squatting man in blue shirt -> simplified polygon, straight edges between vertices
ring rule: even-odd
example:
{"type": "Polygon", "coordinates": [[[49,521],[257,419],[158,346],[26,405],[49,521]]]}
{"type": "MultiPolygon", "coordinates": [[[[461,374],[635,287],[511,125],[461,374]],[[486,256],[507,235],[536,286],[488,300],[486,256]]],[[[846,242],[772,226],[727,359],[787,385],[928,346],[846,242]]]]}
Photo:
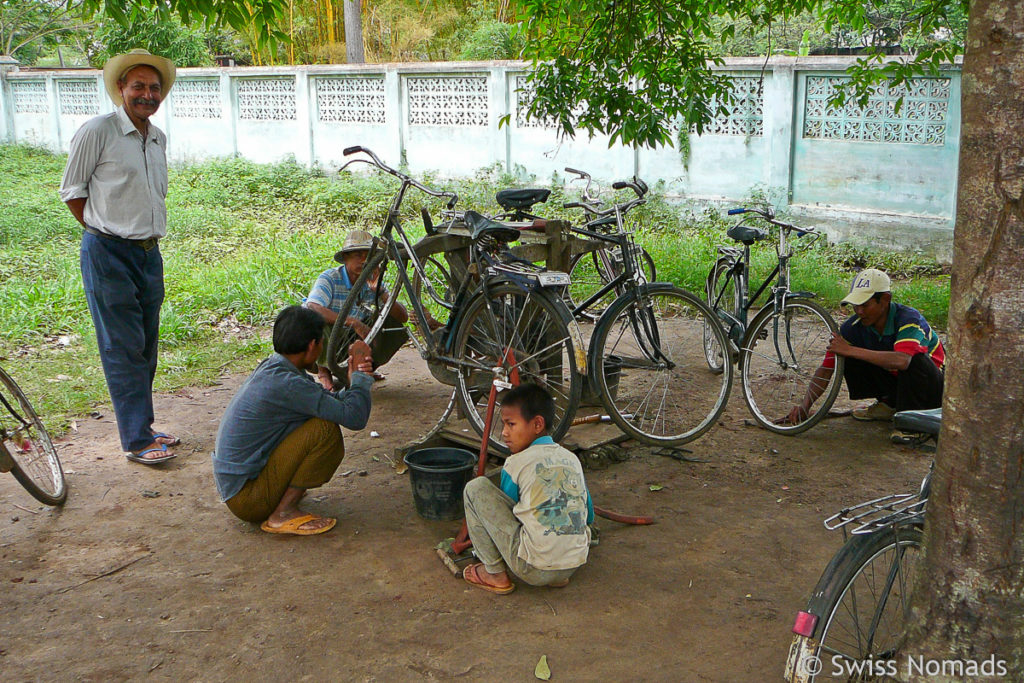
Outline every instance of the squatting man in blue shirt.
{"type": "Polygon", "coordinates": [[[371,408],[371,349],[359,339],[348,347],[349,388],[331,392],[318,384],[306,371],[315,372],[322,347],[323,317],[315,311],[297,305],[285,308],[276,318],[273,329],[274,353],[260,364],[231,400],[219,425],[213,462],[214,477],[221,499],[235,516],[250,522],[262,522],[261,529],[269,533],[308,535],[324,533],[334,527],[337,519],[310,514],[297,507],[307,489],[319,487],[331,479],[344,457],[344,443],[339,425],[358,431],[366,426],[371,408]]]}

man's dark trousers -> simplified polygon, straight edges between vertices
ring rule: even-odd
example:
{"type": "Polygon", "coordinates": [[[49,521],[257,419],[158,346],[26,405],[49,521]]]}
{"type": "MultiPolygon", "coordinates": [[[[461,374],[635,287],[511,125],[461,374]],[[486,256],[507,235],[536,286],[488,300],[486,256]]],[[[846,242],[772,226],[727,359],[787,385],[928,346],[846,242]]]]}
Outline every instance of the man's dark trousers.
{"type": "Polygon", "coordinates": [[[910,364],[906,370],[894,374],[880,367],[861,360],[847,357],[844,361],[844,373],[851,400],[874,398],[899,411],[904,410],[921,410],[941,407],[944,381],[943,372],[934,363],[926,353],[912,355],[910,364]]]}
{"type": "Polygon", "coordinates": [[[163,264],[158,245],[146,251],[140,245],[84,233],[80,253],[80,262],[87,301],[96,330],[100,357],[117,421],[122,448],[126,451],[138,451],[153,442],[152,424],[154,419],[152,395],[152,386],[157,363],[159,322],[159,312],[164,297],[163,264]]]}

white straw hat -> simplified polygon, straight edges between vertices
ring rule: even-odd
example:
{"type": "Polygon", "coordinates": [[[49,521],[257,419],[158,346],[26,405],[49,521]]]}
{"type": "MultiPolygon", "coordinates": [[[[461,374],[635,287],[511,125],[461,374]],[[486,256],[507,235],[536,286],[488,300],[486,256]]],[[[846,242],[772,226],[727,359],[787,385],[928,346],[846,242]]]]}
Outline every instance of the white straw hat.
{"type": "Polygon", "coordinates": [[[110,58],[104,65],[103,70],[104,83],[109,96],[118,107],[124,103],[118,85],[118,80],[130,69],[140,65],[146,65],[152,67],[160,74],[163,96],[166,97],[174,83],[176,76],[176,69],[174,63],[169,59],[151,54],[147,50],[139,48],[131,50],[127,53],[110,58]]]}

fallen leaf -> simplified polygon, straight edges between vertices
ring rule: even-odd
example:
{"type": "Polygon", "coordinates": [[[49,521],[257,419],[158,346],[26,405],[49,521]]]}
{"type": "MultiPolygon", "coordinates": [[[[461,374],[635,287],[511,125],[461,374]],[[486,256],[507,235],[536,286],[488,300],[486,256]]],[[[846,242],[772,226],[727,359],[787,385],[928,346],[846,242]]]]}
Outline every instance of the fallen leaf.
{"type": "Polygon", "coordinates": [[[550,680],[551,676],[551,672],[547,662],[546,655],[542,655],[535,668],[535,677],[540,680],[550,680]]]}
{"type": "Polygon", "coordinates": [[[653,492],[662,490],[664,487],[660,485],[654,484],[649,486],[649,490],[653,492]]]}
{"type": "Polygon", "coordinates": [[[380,462],[380,461],[379,457],[375,456],[371,456],[371,459],[375,462],[380,462]]]}

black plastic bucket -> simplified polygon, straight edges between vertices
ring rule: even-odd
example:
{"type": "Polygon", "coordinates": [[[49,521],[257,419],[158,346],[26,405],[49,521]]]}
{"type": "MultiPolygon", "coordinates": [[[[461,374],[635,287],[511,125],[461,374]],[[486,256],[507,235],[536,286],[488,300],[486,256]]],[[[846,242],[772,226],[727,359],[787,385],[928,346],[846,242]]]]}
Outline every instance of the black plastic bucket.
{"type": "Polygon", "coordinates": [[[477,456],[468,450],[448,447],[434,447],[410,452],[403,459],[410,469],[410,479],[415,506],[418,514],[425,519],[440,521],[451,521],[463,518],[463,490],[477,464],[477,456]]]}

